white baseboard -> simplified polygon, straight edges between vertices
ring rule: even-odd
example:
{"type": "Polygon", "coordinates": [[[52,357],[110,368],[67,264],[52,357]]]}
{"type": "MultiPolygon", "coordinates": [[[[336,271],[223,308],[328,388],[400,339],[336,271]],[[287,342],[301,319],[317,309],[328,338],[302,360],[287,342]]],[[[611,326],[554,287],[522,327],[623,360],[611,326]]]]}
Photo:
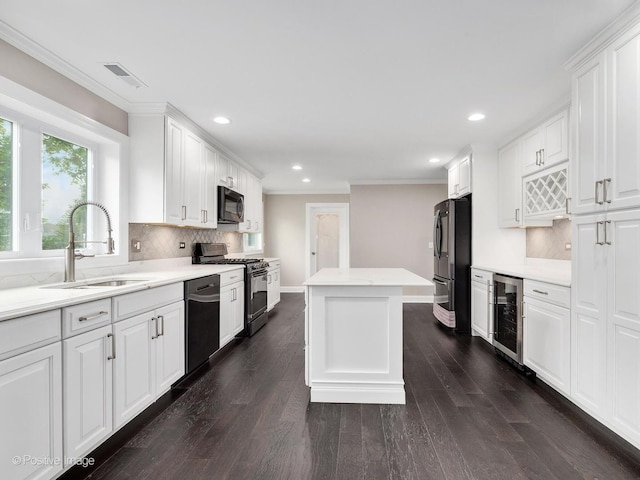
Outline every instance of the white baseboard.
{"type": "Polygon", "coordinates": [[[304,293],[306,287],[302,286],[281,286],[281,293],[304,293]]]}

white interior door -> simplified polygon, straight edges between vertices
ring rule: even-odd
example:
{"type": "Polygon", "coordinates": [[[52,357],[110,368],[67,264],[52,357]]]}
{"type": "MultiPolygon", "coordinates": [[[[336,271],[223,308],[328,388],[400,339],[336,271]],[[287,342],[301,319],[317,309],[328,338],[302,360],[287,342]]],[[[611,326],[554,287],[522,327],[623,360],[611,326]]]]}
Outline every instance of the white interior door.
{"type": "Polygon", "coordinates": [[[306,273],[307,278],[323,268],[349,268],[349,233],[348,204],[307,204],[306,227],[306,273]]]}

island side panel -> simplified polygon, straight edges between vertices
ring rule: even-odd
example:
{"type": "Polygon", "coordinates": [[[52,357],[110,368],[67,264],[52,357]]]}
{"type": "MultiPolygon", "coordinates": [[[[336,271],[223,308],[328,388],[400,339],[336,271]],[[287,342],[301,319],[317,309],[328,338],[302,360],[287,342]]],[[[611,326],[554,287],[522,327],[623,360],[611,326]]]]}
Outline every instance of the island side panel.
{"type": "Polygon", "coordinates": [[[311,402],[362,403],[384,403],[405,404],[402,357],[402,287],[374,286],[308,286],[307,291],[307,310],[305,334],[308,384],[311,388],[311,402]]]}

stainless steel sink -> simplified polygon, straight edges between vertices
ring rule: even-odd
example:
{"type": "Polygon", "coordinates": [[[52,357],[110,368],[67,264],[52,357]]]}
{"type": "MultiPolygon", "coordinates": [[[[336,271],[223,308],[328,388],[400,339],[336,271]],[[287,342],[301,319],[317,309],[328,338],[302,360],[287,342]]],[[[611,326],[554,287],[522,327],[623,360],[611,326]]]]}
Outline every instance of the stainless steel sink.
{"type": "Polygon", "coordinates": [[[66,283],[47,286],[41,288],[54,289],[89,289],[93,287],[116,287],[140,283],[148,281],[144,279],[113,279],[109,280],[97,281],[94,282],[90,281],[79,283],[66,283]]]}

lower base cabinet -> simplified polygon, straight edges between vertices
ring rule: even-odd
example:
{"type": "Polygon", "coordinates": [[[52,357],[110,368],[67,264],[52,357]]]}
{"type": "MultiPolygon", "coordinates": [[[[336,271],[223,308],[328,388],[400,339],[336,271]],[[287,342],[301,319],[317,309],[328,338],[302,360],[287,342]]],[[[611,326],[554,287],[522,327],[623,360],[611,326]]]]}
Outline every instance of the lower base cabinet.
{"type": "Polygon", "coordinates": [[[221,286],[220,293],[220,348],[228,343],[239,333],[244,329],[244,281],[234,283],[221,286]]]}
{"type": "Polygon", "coordinates": [[[523,360],[525,365],[535,371],[537,376],[566,396],[570,395],[571,377],[570,373],[571,353],[571,323],[570,310],[565,308],[535,299],[524,297],[525,302],[523,326],[523,360]]]}
{"type": "Polygon", "coordinates": [[[169,390],[170,386],[184,374],[184,302],[177,302],[168,306],[115,323],[113,327],[115,339],[114,390],[114,425],[116,429],[125,424],[152,403],[159,396],[169,390]]]}
{"type": "Polygon", "coordinates": [[[471,321],[472,335],[478,336],[491,343],[493,338],[493,313],[492,308],[493,304],[491,299],[492,291],[493,273],[486,271],[472,268],[471,297],[471,321]]]}
{"type": "Polygon", "coordinates": [[[63,469],[62,408],[62,358],[61,343],[59,342],[24,353],[0,362],[0,403],[3,407],[0,411],[0,453],[0,478],[13,480],[32,479],[47,479],[55,477],[63,469]]]}
{"type": "Polygon", "coordinates": [[[270,263],[271,267],[268,269],[267,288],[267,310],[270,311],[279,303],[281,298],[280,295],[281,288],[280,287],[280,267],[279,263],[270,263]]]}

